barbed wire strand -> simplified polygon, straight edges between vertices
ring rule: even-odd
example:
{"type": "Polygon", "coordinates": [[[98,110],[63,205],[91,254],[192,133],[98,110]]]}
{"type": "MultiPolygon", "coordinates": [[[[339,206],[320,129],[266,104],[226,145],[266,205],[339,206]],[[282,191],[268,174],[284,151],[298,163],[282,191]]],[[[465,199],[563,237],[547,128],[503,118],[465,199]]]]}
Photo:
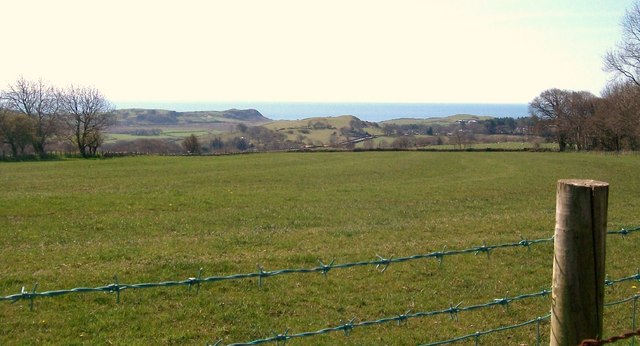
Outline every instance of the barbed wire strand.
{"type": "Polygon", "coordinates": [[[598,346],[616,342],[622,340],[632,338],[636,336],[640,336],[640,329],[634,331],[622,334],[623,335],[614,336],[607,339],[589,339],[583,340],[580,346],[598,346]]]}
{"type": "MultiPolygon", "coordinates": [[[[549,318],[550,314],[519,324],[492,329],[488,331],[475,333],[450,339],[422,345],[419,346],[432,346],[449,344],[475,337],[476,346],[478,344],[480,336],[492,333],[518,328],[538,321],[536,328],[536,345],[539,346],[541,342],[540,335],[540,321],[549,318]]],[[[636,295],[617,301],[606,303],[603,306],[608,307],[617,305],[632,301],[634,301],[632,321],[632,329],[635,329],[635,320],[636,302],[640,297],[640,295],[636,295]]],[[[591,342],[594,340],[586,340],[585,341],[591,342]]],[[[613,341],[621,340],[620,338],[613,341]]],[[[632,340],[632,346],[633,344],[633,338],[632,340]]]]}
{"type": "Polygon", "coordinates": [[[613,280],[611,280],[607,278],[605,278],[605,286],[611,286],[615,284],[627,281],[634,281],[632,280],[640,281],[640,271],[636,272],[638,273],[629,276],[613,280]]]}
{"type": "Polygon", "coordinates": [[[540,345],[541,340],[540,329],[539,327],[541,322],[550,318],[551,314],[548,314],[543,316],[521,323],[508,326],[503,326],[488,330],[478,332],[446,340],[426,344],[422,344],[418,346],[434,346],[454,343],[468,339],[474,338],[477,346],[480,337],[489,334],[505,331],[511,330],[523,327],[531,324],[536,323],[536,345],[540,345]]]}
{"type": "MultiPolygon", "coordinates": [[[[633,301],[632,308],[632,315],[631,330],[636,330],[636,324],[637,302],[639,298],[640,300],[640,295],[638,294],[634,294],[636,295],[621,300],[608,303],[604,304],[605,307],[618,305],[621,304],[631,301],[633,301]]],[[[635,345],[635,337],[631,339],[631,346],[635,345]]],[[[584,340],[587,341],[591,342],[594,340],[584,340]]]]}
{"type": "Polygon", "coordinates": [[[36,287],[31,291],[26,291],[23,287],[20,293],[0,297],[0,301],[10,301],[29,300],[32,308],[34,298],[47,297],[55,297],[68,294],[100,292],[116,293],[118,304],[120,300],[120,293],[125,290],[163,287],[186,286],[190,288],[196,284],[198,292],[201,283],[258,278],[258,286],[262,286],[263,280],[265,278],[289,274],[320,273],[326,276],[331,270],[367,266],[374,266],[381,272],[386,271],[390,264],[432,258],[436,258],[441,264],[444,257],[457,255],[487,253],[496,249],[527,247],[536,244],[553,242],[553,237],[547,238],[532,240],[523,239],[517,242],[492,245],[483,245],[460,250],[447,250],[396,258],[392,257],[387,258],[377,255],[377,259],[369,261],[362,261],[339,264],[335,264],[333,259],[328,265],[319,260],[319,266],[310,268],[296,268],[268,271],[258,264],[256,272],[235,274],[224,276],[218,276],[202,277],[202,268],[198,271],[198,276],[183,280],[129,284],[119,283],[118,278],[114,276],[114,283],[96,287],[80,287],[40,292],[36,292],[36,287]]]}
{"type": "Polygon", "coordinates": [[[397,322],[399,325],[408,321],[409,319],[427,317],[439,315],[448,315],[453,320],[457,320],[458,313],[498,306],[506,306],[513,302],[521,300],[539,297],[544,297],[550,295],[551,291],[546,289],[539,292],[523,294],[513,297],[496,298],[486,303],[467,306],[460,306],[463,304],[451,305],[449,308],[424,312],[406,313],[395,316],[382,318],[374,320],[355,322],[355,318],[346,323],[332,327],[322,329],[315,331],[305,332],[294,334],[289,334],[288,329],[283,333],[270,337],[242,343],[234,343],[227,346],[255,345],[272,342],[283,342],[295,338],[300,338],[325,334],[341,331],[348,337],[354,328],[397,322]]]}
{"type": "MultiPolygon", "coordinates": [[[[116,293],[116,299],[119,304],[121,291],[129,289],[140,289],[164,287],[188,286],[190,290],[193,285],[197,286],[196,292],[199,292],[200,284],[205,283],[230,280],[238,280],[254,278],[258,278],[258,284],[261,288],[264,278],[286,274],[321,273],[326,276],[330,270],[374,265],[380,272],[384,272],[390,264],[422,259],[435,258],[441,265],[444,257],[449,256],[474,253],[476,255],[482,253],[489,255],[492,250],[505,248],[524,247],[528,249],[530,245],[553,242],[553,237],[533,240],[522,239],[518,242],[478,246],[461,250],[441,251],[396,258],[385,258],[379,255],[377,260],[355,262],[340,264],[335,264],[333,259],[328,265],[319,260],[320,266],[312,268],[283,269],[271,271],[266,271],[258,264],[258,272],[218,276],[202,278],[202,268],[200,268],[197,277],[191,277],[185,280],[128,284],[119,284],[116,275],[113,283],[97,287],[78,287],[70,289],[63,289],[40,292],[36,292],[37,282],[30,293],[23,287],[20,293],[0,297],[0,301],[9,301],[30,300],[30,310],[33,310],[33,302],[35,298],[46,297],[54,297],[68,294],[100,292],[116,293]]],[[[631,233],[640,231],[640,226],[632,228],[613,231],[607,231],[607,234],[615,234],[625,236],[631,233]]]]}
{"type": "Polygon", "coordinates": [[[636,227],[627,229],[623,228],[619,230],[611,230],[607,231],[607,234],[616,234],[620,235],[625,236],[631,233],[640,231],[640,226],[636,227]]]}
{"type": "MultiPolygon", "coordinates": [[[[274,335],[274,336],[242,343],[234,343],[226,346],[234,346],[255,345],[272,342],[280,343],[291,339],[307,337],[331,333],[341,331],[345,333],[345,336],[349,336],[352,330],[359,327],[395,322],[399,324],[406,322],[408,319],[433,316],[444,314],[448,314],[452,320],[458,320],[457,315],[461,312],[476,310],[500,305],[505,306],[512,302],[537,297],[544,297],[551,294],[551,290],[543,290],[536,293],[524,294],[510,298],[497,298],[487,303],[461,307],[462,302],[446,309],[437,310],[426,312],[407,313],[396,316],[382,318],[377,320],[357,322],[354,323],[355,318],[346,323],[336,326],[322,329],[315,331],[290,334],[288,329],[283,333],[274,335]]],[[[540,346],[540,322],[549,318],[551,314],[547,314],[523,323],[500,327],[484,331],[426,344],[420,346],[432,346],[449,344],[471,338],[476,338],[476,344],[480,336],[518,328],[531,324],[536,323],[536,345],[540,346]]],[[[622,300],[603,304],[607,307],[616,305],[640,298],[640,295],[635,295],[622,300]]],[[[215,345],[221,344],[219,340],[215,345]]]]}

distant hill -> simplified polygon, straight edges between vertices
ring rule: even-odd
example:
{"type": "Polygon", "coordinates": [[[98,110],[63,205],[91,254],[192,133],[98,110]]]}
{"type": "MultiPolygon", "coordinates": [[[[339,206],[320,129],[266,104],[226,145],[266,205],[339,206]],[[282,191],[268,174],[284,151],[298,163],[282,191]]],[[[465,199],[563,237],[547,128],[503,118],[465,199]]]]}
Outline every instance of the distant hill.
{"type": "Polygon", "coordinates": [[[258,111],[254,109],[238,110],[240,109],[231,109],[223,111],[204,111],[182,112],[168,110],[154,109],[135,109],[120,109],[115,112],[118,126],[159,126],[170,125],[174,126],[179,125],[207,124],[224,123],[237,123],[241,122],[256,125],[269,122],[272,120],[265,117],[258,111]]]}
{"type": "Polygon", "coordinates": [[[424,124],[429,125],[446,125],[454,123],[458,121],[468,121],[473,120],[477,121],[484,120],[489,120],[495,117],[490,116],[480,116],[468,114],[458,114],[445,117],[419,118],[401,118],[383,121],[378,124],[382,125],[386,124],[405,125],[415,124],[422,125],[424,124]]]}
{"type": "Polygon", "coordinates": [[[348,126],[352,120],[361,121],[357,117],[350,115],[344,115],[340,116],[318,117],[307,118],[298,120],[279,120],[271,122],[265,125],[265,127],[275,130],[279,130],[303,128],[326,129],[337,129],[348,126]]]}

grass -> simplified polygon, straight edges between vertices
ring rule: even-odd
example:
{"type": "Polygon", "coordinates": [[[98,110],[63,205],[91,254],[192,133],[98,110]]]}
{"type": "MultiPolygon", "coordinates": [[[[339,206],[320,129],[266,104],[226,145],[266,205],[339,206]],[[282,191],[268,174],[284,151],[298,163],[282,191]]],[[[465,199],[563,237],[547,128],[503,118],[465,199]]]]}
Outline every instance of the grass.
{"type": "MultiPolygon", "coordinates": [[[[282,153],[211,157],[141,157],[100,160],[73,160],[0,164],[0,295],[10,295],[39,283],[38,291],[100,286],[113,282],[114,274],[123,284],[193,278],[202,266],[204,276],[255,272],[258,263],[268,270],[317,266],[319,261],[341,263],[375,259],[376,254],[396,257],[449,249],[462,249],[482,245],[548,237],[553,234],[556,180],[566,178],[589,178],[610,182],[609,229],[639,226],[640,161],[636,155],[541,153],[482,153],[366,152],[358,153],[282,153]]],[[[283,332],[298,333],[338,325],[352,318],[373,320],[406,312],[439,310],[462,301],[465,306],[551,287],[552,248],[549,244],[523,249],[497,250],[488,257],[468,255],[445,258],[442,266],[427,260],[392,265],[382,274],[372,267],[331,271],[326,277],[315,273],[266,278],[261,289],[255,279],[204,284],[198,294],[183,287],[123,291],[119,305],[112,294],[80,294],[35,300],[33,312],[25,300],[14,304],[0,301],[1,344],[203,344],[221,339],[225,343],[249,341],[283,332]]],[[[461,314],[458,323],[445,316],[409,320],[408,326],[392,324],[355,329],[347,339],[341,332],[288,342],[294,345],[418,344],[520,322],[548,313],[550,300],[539,298],[512,304],[508,309],[486,309],[461,314]]],[[[634,274],[640,257],[637,250],[640,234],[627,237],[608,237],[607,272],[612,279],[634,274]]],[[[613,335],[630,328],[630,307],[605,309],[605,335],[613,335]]],[[[518,343],[533,344],[534,327],[482,337],[482,344],[518,343]]],[[[607,301],[626,297],[638,292],[630,282],[607,289],[607,301]]],[[[548,339],[548,326],[543,324],[544,338],[548,339]]]]}

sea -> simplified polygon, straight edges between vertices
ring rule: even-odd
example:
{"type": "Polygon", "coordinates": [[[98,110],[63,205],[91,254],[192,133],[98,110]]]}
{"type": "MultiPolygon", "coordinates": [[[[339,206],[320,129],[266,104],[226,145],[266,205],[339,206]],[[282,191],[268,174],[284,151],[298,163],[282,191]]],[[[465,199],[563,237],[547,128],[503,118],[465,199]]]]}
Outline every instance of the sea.
{"type": "Polygon", "coordinates": [[[231,109],[256,109],[265,117],[275,120],[297,120],[315,117],[353,115],[364,121],[378,122],[401,118],[415,118],[420,119],[438,117],[443,117],[460,114],[468,114],[482,116],[505,117],[524,117],[529,115],[527,104],[472,103],[356,103],[305,102],[197,102],[193,103],[179,102],[115,102],[118,109],[131,108],[162,109],[180,111],[219,111],[231,109]]]}

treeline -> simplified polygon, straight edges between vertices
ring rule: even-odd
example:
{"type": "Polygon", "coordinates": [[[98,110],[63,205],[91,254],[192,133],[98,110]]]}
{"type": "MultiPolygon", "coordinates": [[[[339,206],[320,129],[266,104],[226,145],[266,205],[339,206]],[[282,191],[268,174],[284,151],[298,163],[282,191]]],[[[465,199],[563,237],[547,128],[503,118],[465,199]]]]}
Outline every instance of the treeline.
{"type": "Polygon", "coordinates": [[[470,132],[474,134],[493,135],[521,135],[528,134],[528,131],[535,125],[530,117],[513,118],[509,117],[500,117],[502,118],[480,119],[481,120],[473,119],[460,120],[454,123],[444,125],[432,124],[384,124],[381,128],[385,136],[401,136],[422,135],[433,136],[450,135],[455,132],[460,130],[470,132]]]}
{"type": "Polygon", "coordinates": [[[528,105],[534,122],[538,124],[536,128],[540,135],[548,138],[552,138],[558,143],[560,151],[575,150],[600,150],[607,151],[640,150],[640,87],[628,82],[612,82],[604,90],[600,98],[588,92],[556,89],[545,90],[528,105]]]}
{"type": "Polygon", "coordinates": [[[196,136],[192,134],[184,139],[182,143],[182,147],[186,153],[191,154],[216,153],[231,153],[251,151],[273,151],[297,148],[301,147],[300,143],[289,141],[285,135],[261,126],[248,126],[240,122],[237,126],[237,135],[226,139],[218,136],[207,142],[203,142],[196,136]]]}
{"type": "Polygon", "coordinates": [[[615,48],[606,54],[604,60],[604,70],[614,73],[617,79],[610,82],[603,90],[600,97],[584,91],[561,90],[556,88],[545,90],[530,102],[529,108],[533,121],[538,123],[537,130],[540,134],[557,142],[561,151],[572,150],[600,150],[615,151],[640,149],[640,3],[636,2],[627,12],[622,22],[622,39],[615,48]]]}
{"type": "Polygon", "coordinates": [[[21,77],[16,82],[0,92],[0,153],[3,157],[10,154],[14,159],[31,153],[39,157],[47,157],[48,151],[57,150],[67,151],[74,148],[84,157],[93,156],[104,141],[103,131],[114,122],[111,105],[98,89],[90,87],[70,86],[66,88],[58,88],[47,84],[42,81],[31,81],[21,77]]]}

